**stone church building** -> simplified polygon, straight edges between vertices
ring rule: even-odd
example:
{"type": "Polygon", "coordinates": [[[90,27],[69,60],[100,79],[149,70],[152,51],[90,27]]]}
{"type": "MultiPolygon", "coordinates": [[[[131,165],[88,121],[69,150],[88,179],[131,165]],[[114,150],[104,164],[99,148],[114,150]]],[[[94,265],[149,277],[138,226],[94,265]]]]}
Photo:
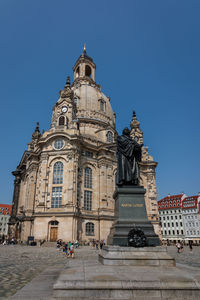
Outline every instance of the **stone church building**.
{"type": "MultiPolygon", "coordinates": [[[[10,221],[10,236],[22,241],[27,241],[29,236],[34,236],[35,240],[55,241],[60,238],[66,241],[73,240],[85,241],[107,239],[114,219],[114,201],[113,196],[117,169],[115,141],[117,134],[115,124],[115,114],[112,109],[110,99],[102,93],[100,85],[95,82],[95,74],[96,66],[92,58],[88,56],[85,49],[76,62],[73,69],[75,79],[71,85],[69,76],[63,90],[60,91],[58,100],[53,107],[51,123],[51,128],[41,134],[38,122],[27,149],[23,155],[19,164],[12,174],[15,176],[12,215],[10,221]]],[[[155,169],[157,164],[149,154],[147,147],[143,146],[142,150],[141,175],[141,183],[146,189],[145,198],[148,216],[154,226],[156,234],[160,235],[160,228],[157,201],[155,178],[155,169]]],[[[131,136],[143,144],[143,133],[134,112],[131,124],[131,136]]]]}

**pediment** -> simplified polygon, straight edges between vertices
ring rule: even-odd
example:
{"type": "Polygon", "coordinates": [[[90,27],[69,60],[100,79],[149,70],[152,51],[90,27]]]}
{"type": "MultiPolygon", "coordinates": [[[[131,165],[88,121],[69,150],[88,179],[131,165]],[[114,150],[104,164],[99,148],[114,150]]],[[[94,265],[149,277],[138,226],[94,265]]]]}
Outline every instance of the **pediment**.
{"type": "Polygon", "coordinates": [[[26,165],[28,159],[31,153],[30,152],[30,151],[25,150],[23,154],[18,167],[20,168],[24,165],[26,165]]]}

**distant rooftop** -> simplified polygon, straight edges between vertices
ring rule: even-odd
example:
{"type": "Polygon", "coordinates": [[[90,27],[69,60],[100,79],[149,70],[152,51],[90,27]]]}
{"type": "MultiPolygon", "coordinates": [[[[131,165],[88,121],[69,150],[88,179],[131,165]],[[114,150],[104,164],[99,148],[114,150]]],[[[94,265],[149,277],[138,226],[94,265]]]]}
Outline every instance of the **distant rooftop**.
{"type": "Polygon", "coordinates": [[[12,205],[4,204],[0,204],[0,214],[7,215],[11,215],[12,205]]]}

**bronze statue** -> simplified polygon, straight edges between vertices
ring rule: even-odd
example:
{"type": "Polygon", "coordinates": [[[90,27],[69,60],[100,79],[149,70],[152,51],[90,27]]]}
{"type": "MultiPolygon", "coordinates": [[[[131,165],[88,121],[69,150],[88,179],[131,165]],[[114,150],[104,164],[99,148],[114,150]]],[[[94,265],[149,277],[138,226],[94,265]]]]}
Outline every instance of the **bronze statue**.
{"type": "Polygon", "coordinates": [[[118,166],[117,181],[117,185],[139,185],[139,168],[138,164],[141,160],[141,148],[144,144],[138,144],[137,141],[132,139],[130,135],[130,131],[127,127],[123,131],[122,135],[117,137],[117,148],[118,166]]]}

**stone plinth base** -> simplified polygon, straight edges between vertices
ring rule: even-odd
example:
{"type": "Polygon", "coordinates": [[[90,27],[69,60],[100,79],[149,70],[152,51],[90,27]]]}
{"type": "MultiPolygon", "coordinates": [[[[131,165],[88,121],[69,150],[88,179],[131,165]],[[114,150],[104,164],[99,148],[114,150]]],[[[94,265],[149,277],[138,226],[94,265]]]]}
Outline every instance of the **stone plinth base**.
{"type": "Polygon", "coordinates": [[[167,252],[167,248],[159,246],[157,247],[153,247],[135,248],[131,247],[109,246],[104,246],[103,249],[99,255],[99,260],[102,264],[107,265],[117,265],[121,266],[125,265],[134,266],[175,266],[175,262],[174,258],[170,257],[167,252]]]}
{"type": "Polygon", "coordinates": [[[183,300],[195,300],[200,299],[200,270],[197,268],[191,268],[187,266],[170,267],[166,266],[128,266],[102,265],[97,260],[90,260],[91,255],[88,252],[88,259],[83,261],[74,259],[70,261],[67,267],[61,273],[53,287],[54,291],[51,299],[62,299],[68,300],[75,299],[79,300],[83,299],[92,300],[96,299],[107,300],[115,300],[119,299],[126,300],[183,300]]]}

